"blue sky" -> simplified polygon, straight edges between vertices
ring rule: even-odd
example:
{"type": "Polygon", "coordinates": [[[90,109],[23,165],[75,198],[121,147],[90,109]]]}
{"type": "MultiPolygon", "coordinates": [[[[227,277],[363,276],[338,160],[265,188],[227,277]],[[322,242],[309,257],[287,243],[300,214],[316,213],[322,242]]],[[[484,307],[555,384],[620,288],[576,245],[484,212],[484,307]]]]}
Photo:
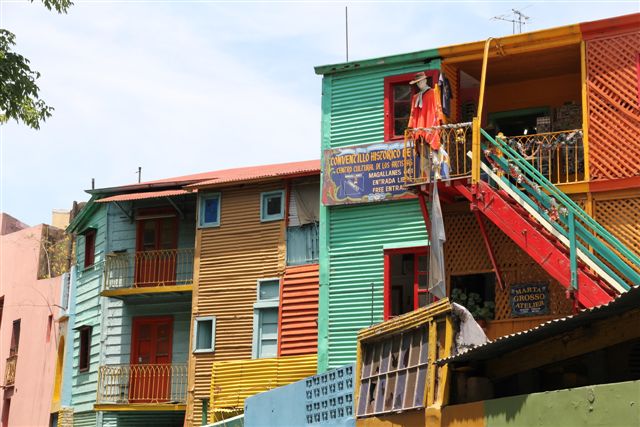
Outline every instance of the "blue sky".
{"type": "Polygon", "coordinates": [[[17,51],[29,58],[33,68],[43,73],[39,81],[42,97],[55,108],[54,115],[38,132],[12,122],[0,127],[1,159],[0,209],[31,225],[49,221],[52,208],[69,208],[74,200],[86,200],[92,177],[99,188],[136,182],[137,166],[143,167],[143,180],[147,180],[238,166],[319,158],[321,77],[314,75],[313,66],[344,61],[344,6],[349,5],[350,60],[394,54],[510,34],[511,24],[490,19],[509,12],[512,7],[521,8],[532,18],[526,29],[534,30],[640,11],[637,2],[462,2],[458,3],[392,2],[302,2],[77,1],[66,16],[48,12],[40,3],[0,0],[0,26],[17,34],[17,51]]]}

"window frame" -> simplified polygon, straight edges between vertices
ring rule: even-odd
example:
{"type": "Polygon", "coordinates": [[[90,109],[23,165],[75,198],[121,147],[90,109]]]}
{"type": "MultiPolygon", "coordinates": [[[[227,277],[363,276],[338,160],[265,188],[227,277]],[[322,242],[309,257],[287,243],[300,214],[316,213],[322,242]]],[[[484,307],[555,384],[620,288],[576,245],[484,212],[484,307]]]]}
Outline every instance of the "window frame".
{"type": "MultiPolygon", "coordinates": [[[[254,304],[254,311],[252,345],[252,359],[259,359],[261,335],[259,330],[260,328],[261,316],[265,309],[272,309],[276,308],[278,310],[277,331],[277,337],[276,346],[278,347],[280,340],[281,324],[281,320],[280,302],[282,298],[282,280],[278,277],[271,278],[263,278],[257,280],[257,290],[256,301],[254,304]],[[278,299],[260,299],[260,287],[262,282],[273,281],[277,280],[279,284],[278,299]]],[[[276,358],[278,354],[278,349],[277,351],[276,350],[276,358]]]]}
{"type": "Polygon", "coordinates": [[[89,228],[82,232],[84,239],[84,244],[83,265],[85,270],[90,268],[95,265],[95,254],[97,231],[95,228],[89,228]],[[90,256],[87,255],[90,254],[90,256]]]}
{"type": "Polygon", "coordinates": [[[76,328],[79,334],[78,366],[78,372],[83,373],[90,371],[91,361],[91,351],[92,331],[93,327],[87,325],[76,328]],[[86,337],[86,343],[87,344],[83,345],[83,337],[86,337]]]}
{"type": "Polygon", "coordinates": [[[426,273],[419,271],[419,263],[416,257],[425,256],[429,257],[430,253],[430,246],[415,246],[410,247],[391,249],[384,249],[383,295],[384,299],[383,312],[383,318],[385,321],[392,318],[392,304],[391,267],[391,256],[398,255],[410,254],[414,256],[413,274],[414,274],[413,295],[414,311],[420,308],[419,303],[419,294],[429,294],[428,285],[428,268],[426,273]],[[427,276],[427,289],[420,289],[419,276],[427,276]]]}
{"type": "Polygon", "coordinates": [[[204,228],[219,227],[221,222],[221,192],[215,192],[213,193],[208,193],[199,195],[198,202],[198,228],[204,228]],[[217,198],[218,202],[217,211],[217,221],[211,222],[205,222],[205,215],[204,211],[205,207],[205,201],[215,199],[217,198]]]}
{"type": "Polygon", "coordinates": [[[265,222],[283,220],[285,216],[285,190],[274,190],[276,191],[262,192],[260,195],[260,221],[265,222]],[[271,196],[276,196],[280,196],[281,200],[280,207],[280,214],[270,215],[266,214],[265,209],[267,204],[265,199],[271,196]]]}
{"type": "Polygon", "coordinates": [[[194,318],[193,340],[192,351],[194,354],[211,353],[215,353],[216,324],[216,316],[199,316],[194,318]],[[211,338],[211,348],[197,348],[197,340],[198,324],[205,321],[212,321],[211,338]]]}
{"type": "MultiPolygon", "coordinates": [[[[413,80],[417,72],[424,72],[428,79],[430,76],[433,82],[437,82],[439,77],[439,70],[431,69],[396,75],[388,76],[384,78],[384,142],[402,140],[405,135],[393,135],[394,128],[393,87],[395,84],[407,83],[413,80]]],[[[412,98],[416,91],[412,90],[412,98]]]]}
{"type": "Polygon", "coordinates": [[[12,330],[9,351],[9,356],[17,356],[19,351],[19,346],[21,330],[21,318],[12,321],[12,330]]]}

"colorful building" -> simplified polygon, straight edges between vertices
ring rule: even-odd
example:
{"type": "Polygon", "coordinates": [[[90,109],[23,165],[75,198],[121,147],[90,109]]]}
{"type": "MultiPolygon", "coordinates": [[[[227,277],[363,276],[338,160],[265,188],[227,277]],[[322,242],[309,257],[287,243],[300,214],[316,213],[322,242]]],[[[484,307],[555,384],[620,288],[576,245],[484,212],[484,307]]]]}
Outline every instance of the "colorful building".
{"type": "Polygon", "coordinates": [[[56,362],[58,345],[64,346],[64,340],[58,333],[58,323],[63,322],[62,311],[65,305],[63,291],[67,275],[62,275],[66,262],[68,244],[61,230],[44,224],[30,227],[2,212],[0,228],[2,232],[0,239],[1,254],[0,269],[0,369],[2,373],[2,399],[0,403],[0,422],[3,427],[11,425],[22,426],[47,425],[56,418],[52,412],[52,399],[56,393],[54,389],[54,377],[57,367],[56,362]]]}
{"type": "Polygon", "coordinates": [[[484,321],[490,339],[522,330],[581,309],[605,303],[638,283],[640,221],[636,214],[640,200],[640,133],[637,62],[640,52],[640,14],[369,60],[316,67],[316,72],[323,76],[322,121],[323,164],[320,247],[319,372],[356,360],[356,331],[429,304],[434,298],[428,290],[430,255],[439,245],[427,238],[432,225],[433,182],[437,179],[446,239],[444,246],[444,277],[447,293],[460,301],[473,301],[473,313],[484,321]],[[416,88],[409,82],[425,77],[444,110],[433,127],[408,128],[416,88]]]}
{"type": "Polygon", "coordinates": [[[244,398],[261,391],[303,378],[315,372],[317,344],[318,264],[318,241],[319,161],[309,161],[231,170],[214,178],[186,187],[198,192],[199,219],[196,234],[196,256],[193,298],[192,345],[193,350],[190,354],[189,391],[186,424],[191,425],[203,424],[242,413],[244,398]]]}

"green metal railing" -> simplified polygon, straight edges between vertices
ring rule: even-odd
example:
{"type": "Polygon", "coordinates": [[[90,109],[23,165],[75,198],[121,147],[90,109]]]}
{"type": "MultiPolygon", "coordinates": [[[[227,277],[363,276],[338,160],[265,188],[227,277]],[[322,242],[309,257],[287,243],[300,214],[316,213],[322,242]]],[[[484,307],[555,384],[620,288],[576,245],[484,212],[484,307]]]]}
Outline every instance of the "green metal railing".
{"type": "Polygon", "coordinates": [[[480,128],[481,135],[488,144],[483,144],[482,148],[486,158],[495,172],[502,172],[501,180],[552,225],[555,231],[567,239],[569,244],[572,280],[573,287],[577,286],[577,261],[578,249],[581,256],[586,258],[615,282],[610,284],[619,292],[629,290],[629,284],[636,285],[640,284],[640,275],[632,266],[640,266],[640,258],[597,222],[564,193],[555,186],[529,162],[504,140],[492,137],[480,128]]]}

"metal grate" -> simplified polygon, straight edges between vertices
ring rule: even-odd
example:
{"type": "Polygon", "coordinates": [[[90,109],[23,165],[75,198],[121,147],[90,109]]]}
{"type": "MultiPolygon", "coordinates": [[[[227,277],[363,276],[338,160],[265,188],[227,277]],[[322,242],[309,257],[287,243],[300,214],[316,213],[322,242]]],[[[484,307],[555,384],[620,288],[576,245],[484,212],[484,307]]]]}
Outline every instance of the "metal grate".
{"type": "Polygon", "coordinates": [[[9,356],[6,360],[5,370],[4,385],[6,387],[15,385],[15,379],[18,355],[16,353],[15,355],[9,356]]]}
{"type": "Polygon", "coordinates": [[[640,32],[631,33],[587,42],[587,80],[589,123],[589,155],[590,175],[592,180],[614,179],[640,175],[640,105],[638,85],[638,58],[640,54],[640,32]]]}

